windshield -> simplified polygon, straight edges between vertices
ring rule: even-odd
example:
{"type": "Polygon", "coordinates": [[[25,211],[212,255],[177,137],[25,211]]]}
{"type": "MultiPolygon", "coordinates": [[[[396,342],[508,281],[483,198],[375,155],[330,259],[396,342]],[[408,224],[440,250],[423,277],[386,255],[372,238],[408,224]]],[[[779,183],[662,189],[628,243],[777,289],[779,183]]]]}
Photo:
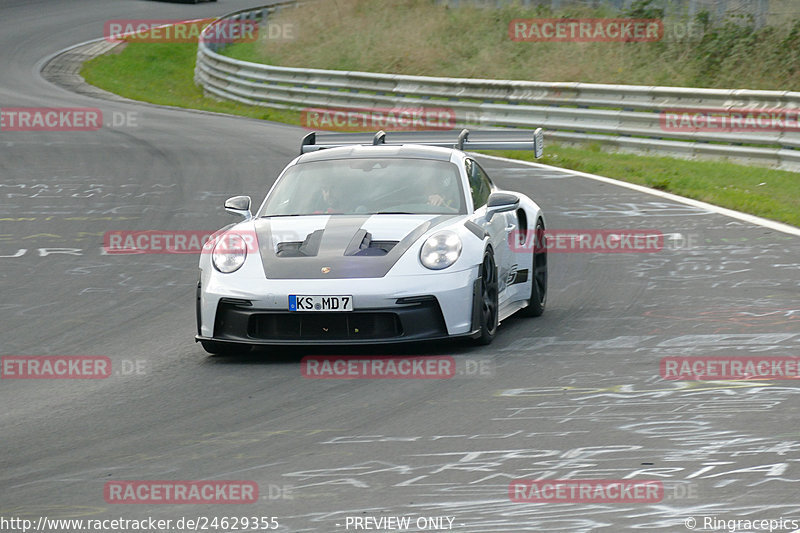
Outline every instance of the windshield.
{"type": "Polygon", "coordinates": [[[288,170],[270,194],[259,216],[277,216],[327,214],[370,214],[393,213],[432,214],[466,214],[465,201],[457,166],[447,161],[402,158],[385,159],[349,159],[317,161],[297,164],[288,170]]]}

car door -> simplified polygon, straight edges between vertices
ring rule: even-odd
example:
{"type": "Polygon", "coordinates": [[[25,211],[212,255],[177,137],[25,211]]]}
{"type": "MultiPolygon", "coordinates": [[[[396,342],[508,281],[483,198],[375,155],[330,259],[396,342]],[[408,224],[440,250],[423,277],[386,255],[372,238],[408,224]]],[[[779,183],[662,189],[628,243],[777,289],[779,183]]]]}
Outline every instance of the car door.
{"type": "Polygon", "coordinates": [[[493,249],[495,262],[498,268],[498,280],[499,300],[501,304],[508,296],[506,289],[510,271],[512,256],[508,244],[508,235],[515,227],[516,216],[514,212],[496,213],[490,222],[486,221],[485,216],[488,197],[495,188],[488,175],[477,162],[468,158],[465,162],[467,174],[475,212],[475,217],[474,221],[488,232],[493,249]]]}

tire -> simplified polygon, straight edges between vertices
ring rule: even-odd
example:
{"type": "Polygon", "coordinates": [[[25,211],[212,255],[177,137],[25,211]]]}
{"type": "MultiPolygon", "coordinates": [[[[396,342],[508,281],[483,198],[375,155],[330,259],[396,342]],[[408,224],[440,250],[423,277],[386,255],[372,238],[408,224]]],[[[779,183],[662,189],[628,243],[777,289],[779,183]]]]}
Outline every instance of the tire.
{"type": "Polygon", "coordinates": [[[210,354],[214,355],[223,356],[246,353],[250,351],[251,347],[249,346],[223,342],[206,340],[201,340],[200,342],[204,350],[210,354]]]}
{"type": "Polygon", "coordinates": [[[545,309],[547,294],[547,248],[544,223],[540,218],[537,222],[534,235],[535,240],[533,248],[531,291],[529,301],[529,305],[520,311],[521,315],[527,317],[537,317],[542,315],[545,309]]]}
{"type": "Polygon", "coordinates": [[[480,330],[477,337],[475,338],[475,342],[480,345],[487,345],[492,342],[496,334],[498,326],[498,288],[497,271],[492,252],[488,249],[484,255],[481,267],[480,290],[479,294],[480,302],[480,312],[479,316],[480,330]]]}

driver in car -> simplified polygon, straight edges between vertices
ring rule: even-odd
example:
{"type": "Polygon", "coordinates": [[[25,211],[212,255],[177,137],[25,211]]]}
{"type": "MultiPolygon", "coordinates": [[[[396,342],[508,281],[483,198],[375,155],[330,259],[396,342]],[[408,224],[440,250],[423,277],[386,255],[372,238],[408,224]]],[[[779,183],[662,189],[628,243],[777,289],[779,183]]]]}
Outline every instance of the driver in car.
{"type": "Polygon", "coordinates": [[[319,190],[318,197],[314,204],[316,208],[313,214],[326,214],[340,212],[342,211],[342,207],[341,203],[342,199],[341,191],[331,183],[329,181],[325,181],[321,186],[319,190]]]}
{"type": "Polygon", "coordinates": [[[454,202],[451,194],[452,188],[450,181],[453,179],[449,177],[443,177],[439,175],[427,176],[423,181],[421,189],[426,193],[426,203],[431,206],[436,207],[454,207],[454,202]]]}

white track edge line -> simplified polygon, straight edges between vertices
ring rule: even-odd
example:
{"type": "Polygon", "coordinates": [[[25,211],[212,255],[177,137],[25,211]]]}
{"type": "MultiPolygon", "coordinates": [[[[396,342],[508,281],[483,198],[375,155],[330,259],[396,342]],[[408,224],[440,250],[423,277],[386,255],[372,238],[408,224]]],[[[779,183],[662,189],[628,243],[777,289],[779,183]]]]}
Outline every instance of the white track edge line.
{"type": "Polygon", "coordinates": [[[475,154],[481,157],[520,164],[533,167],[558,171],[630,189],[695,207],[701,208],[711,212],[770,229],[796,236],[800,236],[800,228],[764,218],[721,207],[715,205],[631,183],[599,175],[533,162],[483,154],[475,154]]]}

